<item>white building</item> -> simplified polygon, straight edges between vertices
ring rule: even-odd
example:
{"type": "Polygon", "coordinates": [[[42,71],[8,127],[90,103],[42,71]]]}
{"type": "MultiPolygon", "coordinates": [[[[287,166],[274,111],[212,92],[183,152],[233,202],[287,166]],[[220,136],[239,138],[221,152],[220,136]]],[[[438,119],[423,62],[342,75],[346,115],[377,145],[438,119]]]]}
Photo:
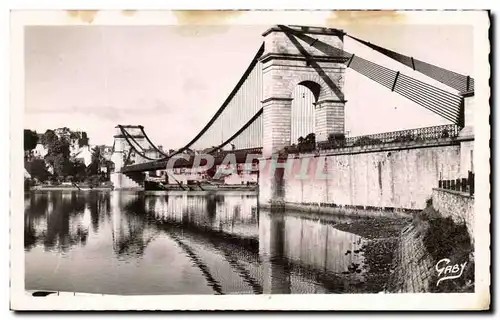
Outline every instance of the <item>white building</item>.
{"type": "Polygon", "coordinates": [[[86,146],[80,147],[77,144],[77,147],[73,147],[70,151],[70,156],[77,160],[79,160],[85,164],[85,166],[86,166],[90,165],[92,158],[92,149],[90,146],[86,146]]]}
{"type": "MultiPolygon", "coordinates": [[[[70,157],[76,160],[79,160],[87,166],[89,166],[92,160],[92,151],[95,146],[92,145],[80,146],[77,139],[72,139],[70,146],[70,157]]],[[[39,142],[32,152],[35,158],[43,159],[48,153],[48,149],[40,142],[39,138],[39,142]]],[[[106,160],[110,160],[113,151],[111,146],[100,146],[101,150],[101,153],[106,160]]]]}
{"type": "Polygon", "coordinates": [[[33,150],[33,156],[36,158],[43,158],[47,155],[48,151],[48,149],[46,148],[39,142],[35,148],[33,150]]]}

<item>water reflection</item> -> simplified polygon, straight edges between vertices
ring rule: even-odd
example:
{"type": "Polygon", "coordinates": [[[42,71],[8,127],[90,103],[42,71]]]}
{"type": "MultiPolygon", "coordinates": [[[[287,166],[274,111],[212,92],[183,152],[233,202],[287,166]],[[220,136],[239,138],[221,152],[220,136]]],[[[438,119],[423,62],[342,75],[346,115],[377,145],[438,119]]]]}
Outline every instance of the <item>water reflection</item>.
{"type": "Polygon", "coordinates": [[[87,202],[87,198],[81,194],[70,192],[58,192],[60,193],[34,194],[26,200],[25,219],[25,248],[28,249],[42,243],[46,250],[51,250],[63,252],[67,252],[71,246],[82,245],[86,244],[89,231],[89,224],[92,214],[90,209],[86,206],[87,202]]]}
{"type": "Polygon", "coordinates": [[[25,240],[27,289],[63,290],[123,294],[213,293],[217,294],[240,293],[303,293],[356,292],[357,284],[363,280],[363,272],[349,272],[350,266],[363,264],[363,255],[354,253],[363,245],[363,238],[335,229],[335,223],[348,221],[341,217],[318,217],[308,214],[259,210],[256,196],[242,193],[132,192],[115,192],[38,192],[25,195],[25,240]],[[37,264],[57,265],[57,270],[37,267],[37,264]],[[71,253],[70,258],[61,261],[58,256],[71,253]]]}

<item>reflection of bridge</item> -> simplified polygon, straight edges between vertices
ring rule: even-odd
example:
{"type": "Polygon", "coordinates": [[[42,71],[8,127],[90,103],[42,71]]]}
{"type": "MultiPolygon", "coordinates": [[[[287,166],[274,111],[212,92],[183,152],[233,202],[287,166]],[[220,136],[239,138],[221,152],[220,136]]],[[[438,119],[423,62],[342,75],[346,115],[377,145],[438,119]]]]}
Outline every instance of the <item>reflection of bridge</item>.
{"type": "MultiPolygon", "coordinates": [[[[358,207],[410,209],[422,209],[439,180],[453,180],[468,177],[472,167],[474,134],[472,126],[473,112],[474,79],[384,48],[354,37],[338,29],[294,26],[276,26],[263,33],[264,41],[236,86],[206,126],[199,131],[191,141],[177,151],[167,154],[155,146],[146,134],[142,126],[118,126],[115,139],[113,159],[115,170],[111,177],[115,188],[143,188],[145,172],[173,167],[193,167],[261,161],[277,153],[283,156],[292,155],[298,159],[313,158],[308,165],[312,172],[319,169],[334,174],[328,182],[312,179],[304,183],[260,168],[258,180],[260,203],[266,206],[271,201],[310,205],[319,203],[358,207]],[[356,137],[345,137],[345,98],[343,93],[344,77],[347,67],[387,89],[387,94],[398,95],[446,120],[447,125],[356,137]],[[346,36],[400,63],[406,70],[393,70],[343,50],[346,36]],[[405,74],[419,72],[441,85],[437,87],[405,74]],[[213,164],[203,155],[210,155],[215,158],[213,164]],[[298,139],[298,145],[291,144],[298,139]]],[[[301,160],[291,160],[292,165],[302,171],[301,160]]]]}
{"type": "MultiPolygon", "coordinates": [[[[155,256],[160,252],[169,256],[161,261],[167,269],[170,259],[179,261],[177,267],[195,268],[189,273],[206,278],[208,288],[217,293],[267,293],[342,292],[354,282],[362,279],[363,274],[343,275],[351,263],[362,263],[362,257],[344,253],[348,251],[355,252],[363,243],[361,237],[334,229],[333,225],[347,218],[329,216],[322,219],[309,215],[305,219],[303,214],[292,215],[256,209],[257,201],[256,196],[228,195],[203,195],[193,196],[188,193],[147,195],[123,192],[101,193],[97,192],[85,193],[74,192],[64,193],[51,193],[46,194],[32,194],[27,203],[25,214],[25,248],[29,250],[36,246],[43,246],[46,250],[92,252],[97,248],[102,248],[103,266],[110,262],[108,241],[112,239],[112,247],[117,259],[128,264],[134,261],[156,261],[155,256]],[[85,247],[87,251],[79,251],[85,247]]],[[[64,269],[71,273],[73,263],[80,261],[70,259],[64,269]]],[[[94,266],[94,272],[99,272],[99,267],[94,266]]],[[[183,273],[181,269],[170,271],[183,273]]],[[[57,263],[56,257],[51,262],[57,263]]]]}
{"type": "MultiPolygon", "coordinates": [[[[236,276],[254,293],[274,293],[313,292],[325,287],[328,292],[341,292],[347,284],[356,279],[342,274],[352,262],[360,262],[359,258],[344,254],[349,250],[353,252],[362,245],[360,237],[336,230],[329,224],[264,212],[257,217],[252,209],[256,203],[256,198],[241,198],[237,196],[218,199],[197,196],[188,200],[188,195],[169,197],[146,197],[136,196],[129,202],[122,202],[122,206],[120,221],[139,219],[146,219],[154,231],[148,233],[163,233],[172,239],[199,270],[215,293],[231,293],[231,277],[236,276]],[[235,222],[250,229],[246,233],[230,227],[235,222]],[[220,203],[213,216],[205,209],[213,206],[212,201],[220,203]],[[223,273],[228,267],[232,270],[231,274],[223,273]],[[238,203],[241,208],[236,210],[238,203]]],[[[142,244],[142,235],[127,233],[130,235],[120,241],[135,242],[131,237],[139,237],[142,244]]],[[[121,202],[119,193],[114,193],[115,201],[121,202]]]]}

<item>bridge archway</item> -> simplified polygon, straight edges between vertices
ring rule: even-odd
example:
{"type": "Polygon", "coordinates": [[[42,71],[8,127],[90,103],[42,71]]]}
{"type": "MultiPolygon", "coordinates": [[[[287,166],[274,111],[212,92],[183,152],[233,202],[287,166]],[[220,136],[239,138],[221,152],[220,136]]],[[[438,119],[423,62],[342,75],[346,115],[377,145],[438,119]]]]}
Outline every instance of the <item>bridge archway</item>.
{"type": "Polygon", "coordinates": [[[318,100],[321,88],[319,84],[315,82],[307,80],[299,83],[293,90],[291,94],[292,101],[291,106],[291,143],[292,145],[300,143],[301,138],[304,139],[310,134],[315,132],[315,105],[318,100]]]}

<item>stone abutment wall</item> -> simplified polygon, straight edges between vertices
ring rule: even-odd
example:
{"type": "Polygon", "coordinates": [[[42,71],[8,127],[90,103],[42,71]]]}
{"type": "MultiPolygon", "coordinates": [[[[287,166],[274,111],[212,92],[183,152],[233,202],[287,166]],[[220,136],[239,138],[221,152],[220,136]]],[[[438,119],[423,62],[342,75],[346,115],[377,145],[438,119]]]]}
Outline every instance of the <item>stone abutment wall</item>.
{"type": "Polygon", "coordinates": [[[465,224],[471,238],[474,239],[474,197],[466,193],[458,191],[434,188],[432,194],[432,203],[435,210],[444,217],[451,217],[456,224],[465,224]]]}
{"type": "Polygon", "coordinates": [[[340,150],[335,153],[315,155],[301,155],[299,159],[289,160],[284,169],[278,169],[273,173],[270,158],[265,167],[261,168],[259,180],[259,199],[261,206],[275,201],[291,205],[317,207],[318,211],[341,207],[347,209],[401,211],[423,210],[427,201],[432,196],[433,190],[438,184],[439,179],[455,179],[460,174],[460,145],[451,143],[438,145],[426,143],[416,144],[401,146],[354,147],[340,150]],[[308,168],[305,175],[304,168],[308,168]]]}

